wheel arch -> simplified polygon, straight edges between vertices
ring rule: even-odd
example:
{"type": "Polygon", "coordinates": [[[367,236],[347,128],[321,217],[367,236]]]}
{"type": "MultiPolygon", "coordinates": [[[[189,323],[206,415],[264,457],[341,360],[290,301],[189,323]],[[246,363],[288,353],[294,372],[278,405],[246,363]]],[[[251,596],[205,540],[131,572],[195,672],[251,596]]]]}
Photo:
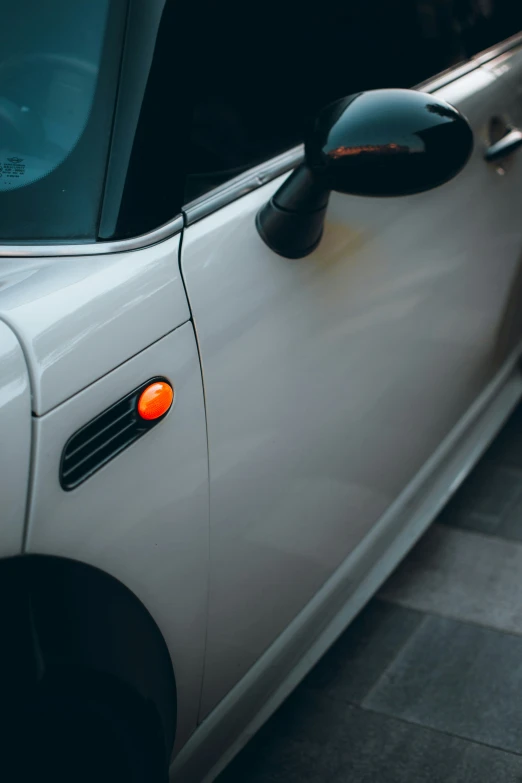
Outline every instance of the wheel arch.
{"type": "MultiPolygon", "coordinates": [[[[125,767],[136,766],[134,744],[144,743],[138,755],[142,759],[144,780],[163,780],[168,768],[176,731],[176,681],[169,653],[161,631],[145,606],[125,585],[105,572],[84,563],[64,558],[39,555],[25,555],[0,560],[0,588],[4,642],[0,648],[0,685],[6,700],[19,715],[21,706],[32,716],[36,702],[41,720],[44,703],[44,725],[57,710],[64,716],[71,705],[84,705],[78,728],[80,732],[103,717],[116,733],[125,734],[121,756],[130,753],[125,767]],[[156,779],[150,767],[150,758],[156,759],[158,774],[156,779]]],[[[140,773],[133,774],[132,779],[141,780],[140,773]]]]}

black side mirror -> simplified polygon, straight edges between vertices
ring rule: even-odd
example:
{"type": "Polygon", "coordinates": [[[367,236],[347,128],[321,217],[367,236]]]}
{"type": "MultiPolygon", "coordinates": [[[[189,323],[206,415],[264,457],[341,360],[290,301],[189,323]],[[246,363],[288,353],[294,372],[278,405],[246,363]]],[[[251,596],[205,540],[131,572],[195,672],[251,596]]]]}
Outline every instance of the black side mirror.
{"type": "Polygon", "coordinates": [[[464,167],[473,150],[473,133],[466,119],[453,107],[434,96],[413,90],[397,89],[384,89],[355,94],[325,107],[319,114],[305,142],[305,162],[299,166],[257,215],[257,228],[264,242],[275,252],[287,258],[301,258],[312,252],[320,243],[330,190],[355,195],[381,197],[408,195],[432,189],[450,180],[464,167]]]}

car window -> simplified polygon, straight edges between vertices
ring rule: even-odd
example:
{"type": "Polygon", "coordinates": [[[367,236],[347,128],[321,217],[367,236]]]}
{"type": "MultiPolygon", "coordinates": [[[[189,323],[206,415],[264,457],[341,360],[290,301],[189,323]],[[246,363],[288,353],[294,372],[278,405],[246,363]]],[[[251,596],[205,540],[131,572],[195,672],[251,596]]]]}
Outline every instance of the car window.
{"type": "Polygon", "coordinates": [[[179,0],[140,0],[130,4],[126,28],[126,37],[103,207],[99,231],[99,239],[122,239],[144,234],[171,220],[181,212],[189,124],[186,118],[186,81],[182,72],[182,59],[188,39],[186,17],[197,4],[184,3],[179,0]]]}
{"type": "Polygon", "coordinates": [[[356,91],[384,87],[410,87],[466,59],[477,52],[522,29],[522,4],[506,0],[331,0],[311,7],[295,0],[265,0],[252,15],[239,0],[205,0],[192,24],[196,32],[190,43],[185,79],[190,79],[192,100],[192,127],[185,196],[188,202],[245,170],[301,142],[306,124],[321,106],[356,91]]]}
{"type": "Polygon", "coordinates": [[[4,5],[2,12],[3,33],[0,54],[0,241],[38,241],[95,240],[110,135],[125,13],[125,3],[120,0],[46,0],[38,3],[33,0],[19,0],[4,5]]]}

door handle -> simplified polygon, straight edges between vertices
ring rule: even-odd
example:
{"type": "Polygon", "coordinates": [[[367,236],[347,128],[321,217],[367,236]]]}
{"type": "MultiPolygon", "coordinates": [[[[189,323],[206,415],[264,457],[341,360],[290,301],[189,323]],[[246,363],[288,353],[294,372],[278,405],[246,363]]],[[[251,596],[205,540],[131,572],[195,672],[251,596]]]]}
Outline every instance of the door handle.
{"type": "Polygon", "coordinates": [[[484,156],[486,161],[494,161],[509,155],[522,145],[522,132],[516,128],[512,128],[509,132],[498,141],[491,145],[486,151],[484,156]]]}

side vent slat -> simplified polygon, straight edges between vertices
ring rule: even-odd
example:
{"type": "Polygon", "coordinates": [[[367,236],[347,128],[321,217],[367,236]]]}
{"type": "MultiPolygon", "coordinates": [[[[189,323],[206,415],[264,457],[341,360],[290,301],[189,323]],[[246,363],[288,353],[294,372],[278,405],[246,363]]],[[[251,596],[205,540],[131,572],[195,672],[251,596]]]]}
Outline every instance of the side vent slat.
{"type": "Polygon", "coordinates": [[[81,453],[86,450],[90,453],[92,449],[96,449],[96,442],[104,442],[105,439],[110,437],[120,429],[127,426],[135,420],[136,416],[135,412],[131,410],[127,410],[121,415],[102,429],[89,436],[85,441],[80,443],[72,449],[69,449],[64,458],[66,462],[77,458],[81,460],[81,453]]]}
{"type": "Polygon", "coordinates": [[[162,377],[149,380],[104,411],[85,425],[69,438],[62,453],[59,479],[63,489],[69,491],[78,486],[163,419],[167,413],[159,418],[149,421],[142,419],[138,413],[137,404],[141,392],[154,382],[167,380],[162,377]]]}
{"type": "Polygon", "coordinates": [[[101,459],[106,453],[111,455],[114,450],[115,444],[126,443],[129,439],[134,440],[135,421],[131,421],[121,430],[117,431],[108,438],[103,440],[96,448],[89,450],[87,454],[78,460],[71,460],[68,465],[65,461],[63,474],[66,479],[72,472],[80,470],[87,461],[94,461],[95,463],[101,459]]]}

